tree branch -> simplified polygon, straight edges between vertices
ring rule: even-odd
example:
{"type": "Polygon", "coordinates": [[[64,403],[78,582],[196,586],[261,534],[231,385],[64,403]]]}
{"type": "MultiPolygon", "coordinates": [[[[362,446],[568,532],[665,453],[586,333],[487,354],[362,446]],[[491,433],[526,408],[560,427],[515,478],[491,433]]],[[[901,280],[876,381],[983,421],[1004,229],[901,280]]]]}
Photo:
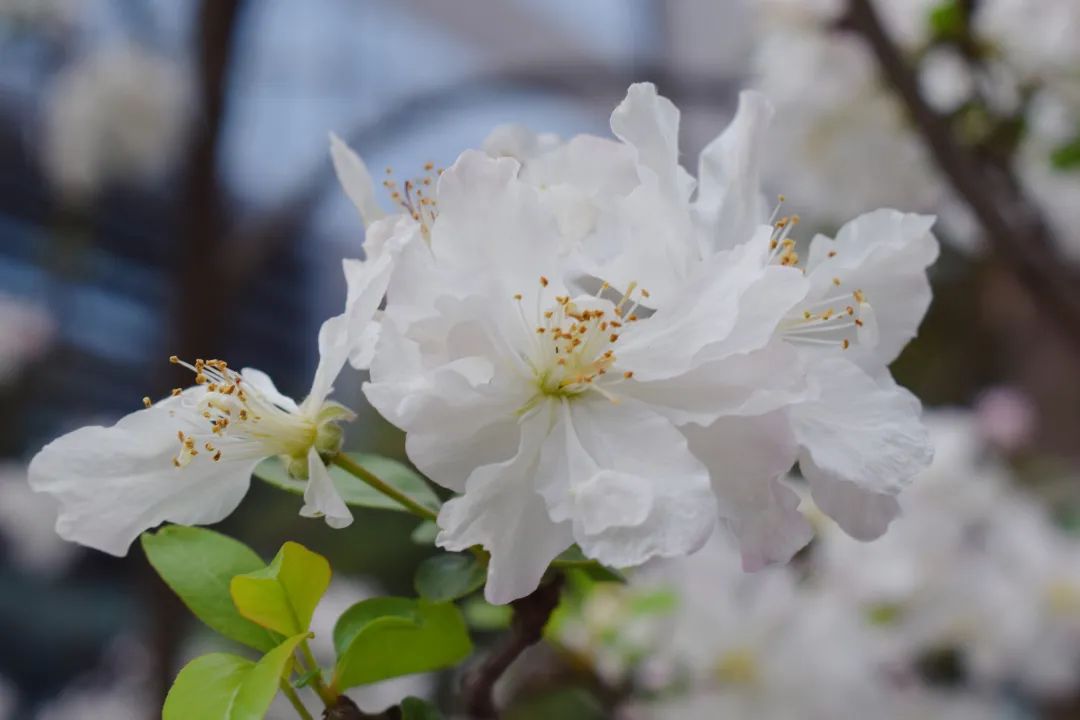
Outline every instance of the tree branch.
{"type": "Polygon", "coordinates": [[[1042,214],[1024,193],[1020,183],[1007,163],[982,157],[959,141],[947,120],[935,111],[921,95],[916,76],[887,32],[870,0],[849,0],[846,12],[839,23],[840,27],[858,34],[872,50],[884,79],[895,91],[906,108],[916,128],[930,150],[939,168],[957,193],[971,209],[992,249],[1006,262],[1010,270],[1039,306],[1052,318],[1067,337],[1080,349],[1080,277],[1059,254],[1057,241],[1042,214]]]}
{"type": "Polygon", "coordinates": [[[508,668],[526,649],[540,641],[543,630],[559,601],[563,584],[563,576],[559,575],[530,594],[512,603],[514,613],[509,633],[497,647],[478,665],[466,673],[462,684],[461,701],[467,717],[479,720],[489,720],[498,717],[493,696],[494,686],[508,668]]]}

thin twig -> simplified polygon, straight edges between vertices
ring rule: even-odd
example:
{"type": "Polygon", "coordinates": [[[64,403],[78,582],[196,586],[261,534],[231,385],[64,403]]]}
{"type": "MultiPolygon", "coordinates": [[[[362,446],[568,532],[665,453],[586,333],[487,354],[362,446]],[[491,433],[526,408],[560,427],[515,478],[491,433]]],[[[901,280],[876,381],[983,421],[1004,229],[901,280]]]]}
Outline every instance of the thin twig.
{"type": "Polygon", "coordinates": [[[302,720],[314,720],[313,716],[311,715],[303,704],[298,695],[286,679],[281,679],[280,686],[283,693],[302,720]]]}
{"type": "Polygon", "coordinates": [[[887,32],[870,0],[849,0],[847,10],[838,26],[863,37],[875,56],[884,79],[894,89],[906,108],[914,125],[929,148],[939,168],[979,222],[986,239],[1033,298],[1076,345],[1080,348],[1080,277],[1059,254],[1059,244],[1042,214],[1024,193],[1011,168],[1006,164],[981,157],[963,144],[954,134],[948,121],[934,110],[922,96],[916,76],[887,32]]]}
{"type": "Polygon", "coordinates": [[[430,520],[436,520],[438,516],[437,511],[421,504],[388,483],[384,481],[354,461],[347,454],[340,453],[333,458],[331,462],[348,472],[378,491],[394,500],[419,517],[430,520]]]}
{"type": "Polygon", "coordinates": [[[498,717],[493,696],[494,686],[508,668],[526,649],[540,641],[543,630],[559,601],[564,577],[558,574],[554,579],[540,586],[532,593],[512,603],[514,613],[509,633],[495,649],[465,675],[462,685],[461,698],[463,709],[467,716],[479,720],[489,720],[498,717]]]}

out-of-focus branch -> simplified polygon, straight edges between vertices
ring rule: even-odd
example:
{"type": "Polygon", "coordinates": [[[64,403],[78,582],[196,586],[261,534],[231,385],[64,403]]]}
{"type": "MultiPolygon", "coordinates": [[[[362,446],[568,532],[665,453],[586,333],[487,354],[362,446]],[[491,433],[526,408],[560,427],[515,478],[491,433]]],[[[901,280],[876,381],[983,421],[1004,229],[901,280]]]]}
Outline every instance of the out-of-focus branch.
{"type": "Polygon", "coordinates": [[[1025,194],[1009,165],[981,156],[964,145],[954,133],[948,121],[934,110],[922,96],[915,73],[887,32],[871,0],[850,0],[839,26],[861,36],[873,52],[884,80],[892,87],[906,108],[914,125],[931,152],[939,168],[976,217],[987,241],[1036,302],[1076,346],[1080,348],[1080,277],[1059,255],[1059,246],[1049,226],[1039,210],[1025,194]]]}
{"type": "MultiPolygon", "coordinates": [[[[196,56],[199,97],[199,117],[193,128],[187,160],[181,182],[181,198],[177,208],[181,224],[177,243],[176,274],[173,280],[176,290],[175,303],[171,310],[172,341],[177,354],[209,354],[218,343],[216,324],[207,322],[207,318],[219,316],[225,284],[219,267],[210,261],[223,235],[217,171],[219,136],[225,110],[225,90],[235,31],[243,0],[203,0],[199,12],[196,56]]],[[[173,663],[183,629],[183,605],[148,567],[144,565],[142,577],[147,602],[153,613],[154,690],[162,702],[172,681],[173,663]]],[[[179,385],[180,377],[172,377],[169,385],[179,385]]],[[[165,364],[171,371],[175,366],[165,364]]]]}
{"type": "Polygon", "coordinates": [[[541,640],[543,630],[559,601],[563,584],[563,577],[559,575],[530,594],[512,603],[514,613],[509,633],[497,647],[479,664],[466,674],[462,684],[461,700],[463,709],[467,717],[479,720],[487,720],[498,717],[493,696],[494,686],[513,662],[528,648],[541,640]]]}

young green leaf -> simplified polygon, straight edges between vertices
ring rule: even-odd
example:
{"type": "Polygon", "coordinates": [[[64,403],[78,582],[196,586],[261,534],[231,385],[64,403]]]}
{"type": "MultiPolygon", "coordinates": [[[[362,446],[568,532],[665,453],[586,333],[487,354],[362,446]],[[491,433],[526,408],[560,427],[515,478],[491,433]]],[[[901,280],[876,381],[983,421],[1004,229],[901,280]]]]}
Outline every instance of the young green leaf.
{"type": "Polygon", "coordinates": [[[288,639],[273,649],[256,663],[242,657],[225,653],[218,653],[202,656],[192,661],[181,670],[167,695],[162,714],[164,720],[261,720],[268,710],[278,690],[280,679],[290,671],[294,649],[307,635],[302,633],[288,639]]]}
{"type": "Polygon", "coordinates": [[[455,665],[471,653],[472,644],[460,612],[454,604],[430,602],[405,598],[388,597],[366,600],[352,606],[339,619],[334,628],[334,643],[338,656],[335,671],[334,686],[343,689],[403,675],[434,670],[455,665]]]}
{"type": "Polygon", "coordinates": [[[294,542],[286,542],[268,567],[234,577],[230,586],[231,594],[237,609],[242,616],[264,627],[287,636],[307,631],[316,606],[329,585],[331,574],[329,563],[325,558],[294,542]]]}
{"type": "Polygon", "coordinates": [[[433,602],[449,602],[470,594],[482,586],[486,579],[486,567],[472,554],[447,553],[431,557],[422,562],[418,568],[414,580],[415,587],[420,597],[433,602]]]}
{"type": "Polygon", "coordinates": [[[597,582],[610,582],[625,583],[626,579],[621,573],[586,557],[576,543],[554,559],[551,565],[553,568],[581,570],[593,580],[597,582]]]}
{"type": "Polygon", "coordinates": [[[439,529],[437,525],[434,521],[426,520],[416,526],[410,535],[410,539],[415,543],[419,545],[429,545],[433,544],[438,533],[439,529]]]}
{"type": "MultiPolygon", "coordinates": [[[[437,510],[439,506],[439,500],[428,483],[417,473],[398,461],[372,454],[347,453],[352,460],[422,505],[437,510]]],[[[337,466],[329,465],[328,470],[339,493],[345,502],[350,505],[369,508],[407,511],[403,506],[337,466]]],[[[304,493],[307,483],[290,477],[285,466],[276,457],[261,462],[253,472],[256,477],[280,489],[300,495],[304,493]]]]}
{"type": "Polygon", "coordinates": [[[156,533],[147,532],[142,535],[141,542],[148,560],[164,581],[181,599],[194,615],[221,635],[261,651],[266,651],[275,646],[280,639],[268,630],[246,619],[237,611],[230,594],[230,581],[234,576],[263,568],[266,564],[255,552],[241,542],[216,532],[202,528],[173,525],[164,527],[156,533]]]}

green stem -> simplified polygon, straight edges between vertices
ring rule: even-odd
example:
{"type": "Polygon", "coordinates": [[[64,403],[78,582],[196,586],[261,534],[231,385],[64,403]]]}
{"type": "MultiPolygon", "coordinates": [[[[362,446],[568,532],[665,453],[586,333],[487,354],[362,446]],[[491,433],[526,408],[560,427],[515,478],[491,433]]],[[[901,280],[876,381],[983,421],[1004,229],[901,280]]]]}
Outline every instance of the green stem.
{"type": "Polygon", "coordinates": [[[282,679],[280,684],[281,690],[302,720],[314,720],[313,716],[310,714],[301,701],[297,693],[287,681],[282,679]]]}
{"type": "Polygon", "coordinates": [[[311,684],[323,703],[328,708],[333,707],[337,700],[337,693],[327,687],[323,679],[321,670],[310,649],[306,640],[301,642],[299,648],[304,660],[303,662],[298,660],[297,664],[305,674],[309,670],[305,665],[309,666],[314,672],[311,684]]]}
{"type": "Polygon", "coordinates": [[[332,458],[331,462],[359,479],[378,491],[394,500],[419,517],[430,520],[436,520],[438,512],[421,504],[384,481],[354,461],[344,453],[340,453],[332,458]]]}

